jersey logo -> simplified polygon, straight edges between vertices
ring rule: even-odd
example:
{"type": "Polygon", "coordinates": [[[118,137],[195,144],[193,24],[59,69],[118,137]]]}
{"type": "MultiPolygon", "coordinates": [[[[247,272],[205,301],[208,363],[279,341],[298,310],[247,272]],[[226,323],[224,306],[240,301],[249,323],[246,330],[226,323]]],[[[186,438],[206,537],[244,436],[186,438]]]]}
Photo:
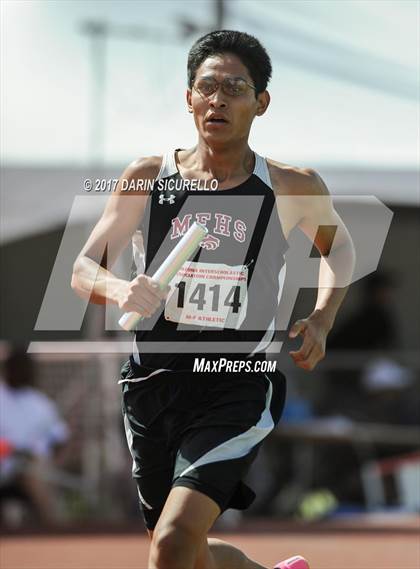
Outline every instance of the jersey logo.
{"type": "Polygon", "coordinates": [[[162,192],[159,196],[159,204],[162,205],[166,202],[169,202],[170,205],[173,205],[175,201],[175,195],[170,195],[169,197],[165,197],[163,193],[162,192]]]}
{"type": "Polygon", "coordinates": [[[210,234],[208,234],[203,241],[200,242],[200,247],[201,247],[207,250],[214,250],[219,247],[220,243],[220,239],[210,234]]]}
{"type": "MultiPolygon", "coordinates": [[[[246,239],[246,235],[247,227],[244,221],[240,219],[235,219],[224,213],[199,212],[195,214],[196,220],[207,227],[212,226],[212,233],[209,233],[206,237],[200,244],[201,247],[210,250],[214,250],[218,248],[220,244],[220,239],[213,234],[224,237],[231,237],[239,243],[243,243],[246,239]]],[[[193,214],[187,214],[181,219],[177,216],[171,220],[172,230],[170,236],[171,240],[177,239],[183,236],[188,230],[193,220],[193,214]]]]}

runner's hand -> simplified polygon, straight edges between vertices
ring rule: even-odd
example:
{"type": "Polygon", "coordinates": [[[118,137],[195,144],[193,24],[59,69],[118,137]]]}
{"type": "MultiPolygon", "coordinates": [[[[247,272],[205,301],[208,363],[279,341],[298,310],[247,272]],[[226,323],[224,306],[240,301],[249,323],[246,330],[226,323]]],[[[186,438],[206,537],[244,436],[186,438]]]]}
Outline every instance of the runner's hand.
{"type": "Polygon", "coordinates": [[[325,356],[326,339],[328,331],[322,321],[310,317],[296,321],[289,331],[289,338],[295,338],[300,335],[303,337],[303,342],[299,350],[295,351],[290,351],[289,354],[292,358],[297,366],[308,371],[312,371],[315,367],[325,356]]]}
{"type": "Polygon", "coordinates": [[[120,309],[126,312],[135,312],[146,318],[151,317],[161,306],[162,299],[165,299],[170,289],[169,285],[163,291],[158,284],[149,277],[145,275],[140,275],[130,282],[125,282],[118,304],[120,309]]]}

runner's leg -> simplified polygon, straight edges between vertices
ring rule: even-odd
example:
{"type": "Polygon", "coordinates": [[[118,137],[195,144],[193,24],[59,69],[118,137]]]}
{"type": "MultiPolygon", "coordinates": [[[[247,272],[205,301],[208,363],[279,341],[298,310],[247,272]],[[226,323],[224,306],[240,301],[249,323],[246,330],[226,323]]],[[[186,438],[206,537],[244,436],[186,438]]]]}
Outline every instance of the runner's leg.
{"type": "Polygon", "coordinates": [[[149,531],[152,541],[149,562],[150,569],[170,568],[197,569],[266,569],[249,558],[242,551],[230,544],[215,538],[207,538],[207,532],[210,528],[221,511],[215,502],[200,492],[183,487],[176,487],[171,491],[154,532],[149,531]]]}
{"type": "Polygon", "coordinates": [[[176,487],[171,490],[153,533],[149,557],[149,569],[194,569],[201,546],[214,522],[220,513],[220,508],[211,498],[197,491],[182,487],[176,487]]]}

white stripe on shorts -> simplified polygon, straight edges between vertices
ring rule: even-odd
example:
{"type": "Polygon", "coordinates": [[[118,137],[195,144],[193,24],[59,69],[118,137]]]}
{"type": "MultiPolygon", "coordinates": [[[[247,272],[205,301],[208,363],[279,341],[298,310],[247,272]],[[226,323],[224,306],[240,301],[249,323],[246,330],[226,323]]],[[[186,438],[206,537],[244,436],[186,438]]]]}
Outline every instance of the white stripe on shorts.
{"type": "Polygon", "coordinates": [[[258,422],[246,431],[224,442],[207,452],[183,471],[180,475],[180,478],[192,470],[206,464],[227,460],[231,460],[245,456],[260,442],[269,434],[274,427],[274,422],[270,410],[272,395],[272,384],[266,374],[265,376],[269,383],[269,386],[267,391],[265,408],[258,422]]]}

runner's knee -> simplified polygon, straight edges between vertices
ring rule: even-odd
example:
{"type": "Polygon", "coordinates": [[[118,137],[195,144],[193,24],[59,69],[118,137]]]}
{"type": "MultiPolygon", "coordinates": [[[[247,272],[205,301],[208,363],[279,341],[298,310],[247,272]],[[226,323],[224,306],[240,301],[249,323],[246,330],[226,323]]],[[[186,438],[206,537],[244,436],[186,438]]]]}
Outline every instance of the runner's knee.
{"type": "Polygon", "coordinates": [[[152,550],[155,555],[166,558],[166,557],[174,559],[178,558],[184,552],[198,547],[196,543],[199,543],[197,534],[189,524],[174,523],[166,524],[164,523],[157,526],[153,532],[152,543],[152,550]]]}

